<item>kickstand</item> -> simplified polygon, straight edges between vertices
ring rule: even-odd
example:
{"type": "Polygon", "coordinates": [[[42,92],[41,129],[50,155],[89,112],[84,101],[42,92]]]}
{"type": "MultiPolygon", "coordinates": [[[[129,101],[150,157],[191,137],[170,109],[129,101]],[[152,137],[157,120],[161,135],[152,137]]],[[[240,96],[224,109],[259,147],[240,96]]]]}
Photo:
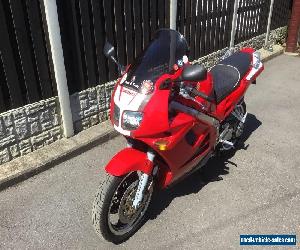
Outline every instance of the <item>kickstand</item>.
{"type": "Polygon", "coordinates": [[[232,165],[236,167],[237,167],[237,164],[231,161],[228,160],[224,163],[227,163],[232,165]]]}

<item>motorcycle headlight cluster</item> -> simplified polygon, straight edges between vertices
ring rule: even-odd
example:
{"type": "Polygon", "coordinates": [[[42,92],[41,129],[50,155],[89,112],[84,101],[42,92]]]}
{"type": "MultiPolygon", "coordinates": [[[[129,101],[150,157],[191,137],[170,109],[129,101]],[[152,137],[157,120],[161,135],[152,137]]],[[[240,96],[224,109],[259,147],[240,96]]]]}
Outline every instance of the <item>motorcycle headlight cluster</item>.
{"type": "Polygon", "coordinates": [[[133,130],[137,129],[140,125],[142,121],[143,117],[143,113],[142,112],[132,111],[125,111],[123,112],[122,121],[122,125],[123,129],[128,130],[133,130]]]}

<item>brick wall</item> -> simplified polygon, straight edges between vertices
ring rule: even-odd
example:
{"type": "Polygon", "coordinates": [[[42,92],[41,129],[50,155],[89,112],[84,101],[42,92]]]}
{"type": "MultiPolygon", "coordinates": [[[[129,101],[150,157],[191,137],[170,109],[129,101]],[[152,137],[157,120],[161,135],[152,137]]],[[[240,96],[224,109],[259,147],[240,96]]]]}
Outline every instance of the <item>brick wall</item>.
{"type": "Polygon", "coordinates": [[[289,52],[294,52],[296,51],[298,38],[298,34],[300,27],[300,0],[294,0],[293,3],[292,12],[289,24],[289,28],[288,32],[287,43],[286,51],[289,52]]]}

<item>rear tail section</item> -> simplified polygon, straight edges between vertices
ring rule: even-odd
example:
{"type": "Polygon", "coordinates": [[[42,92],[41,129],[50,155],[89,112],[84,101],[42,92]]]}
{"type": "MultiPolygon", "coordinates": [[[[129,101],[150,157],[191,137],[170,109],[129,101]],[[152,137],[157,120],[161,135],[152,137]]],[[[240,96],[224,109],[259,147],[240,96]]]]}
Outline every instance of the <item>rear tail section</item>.
{"type": "Polygon", "coordinates": [[[257,76],[265,69],[261,60],[261,56],[259,52],[251,48],[245,48],[240,51],[245,52],[246,52],[252,55],[251,67],[249,71],[245,76],[245,79],[255,84],[257,76]]]}

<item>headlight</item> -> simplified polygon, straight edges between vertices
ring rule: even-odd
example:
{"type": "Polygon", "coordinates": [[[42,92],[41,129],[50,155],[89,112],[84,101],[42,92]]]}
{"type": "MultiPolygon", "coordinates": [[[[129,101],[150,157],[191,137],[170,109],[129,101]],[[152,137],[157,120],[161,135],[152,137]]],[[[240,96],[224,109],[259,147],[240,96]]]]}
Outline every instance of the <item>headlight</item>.
{"type": "Polygon", "coordinates": [[[143,118],[143,116],[142,112],[132,111],[125,111],[123,112],[123,116],[122,125],[123,129],[128,130],[132,130],[137,129],[140,125],[143,118]]]}
{"type": "Polygon", "coordinates": [[[120,109],[115,103],[114,107],[113,120],[113,121],[116,126],[119,126],[120,110],[120,109]]]}

